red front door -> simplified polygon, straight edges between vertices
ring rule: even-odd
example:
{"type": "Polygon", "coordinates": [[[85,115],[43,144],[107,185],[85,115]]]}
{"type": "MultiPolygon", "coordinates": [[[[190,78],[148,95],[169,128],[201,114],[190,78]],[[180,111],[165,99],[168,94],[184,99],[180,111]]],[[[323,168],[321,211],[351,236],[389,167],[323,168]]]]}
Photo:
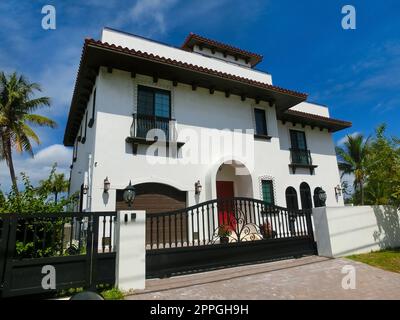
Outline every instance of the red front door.
{"type": "Polygon", "coordinates": [[[233,208],[233,201],[229,201],[234,197],[234,185],[233,181],[216,181],[217,193],[217,199],[222,201],[218,203],[218,215],[219,225],[229,225],[233,230],[236,226],[236,221],[233,208]]]}

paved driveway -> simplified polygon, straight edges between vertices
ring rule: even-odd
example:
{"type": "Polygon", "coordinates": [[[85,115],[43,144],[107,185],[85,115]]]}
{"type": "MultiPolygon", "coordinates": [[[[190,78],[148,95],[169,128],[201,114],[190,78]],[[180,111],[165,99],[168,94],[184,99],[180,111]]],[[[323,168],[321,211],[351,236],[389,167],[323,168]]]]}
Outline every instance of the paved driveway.
{"type": "Polygon", "coordinates": [[[208,299],[212,300],[237,299],[400,299],[400,274],[390,272],[375,268],[358,262],[354,262],[346,259],[329,259],[321,257],[305,257],[305,258],[232,268],[191,275],[161,279],[148,280],[146,285],[147,289],[126,298],[129,299],[208,299]],[[343,266],[347,270],[346,266],[353,266],[356,274],[355,283],[356,289],[346,290],[342,288],[342,279],[347,275],[342,273],[343,266]]]}

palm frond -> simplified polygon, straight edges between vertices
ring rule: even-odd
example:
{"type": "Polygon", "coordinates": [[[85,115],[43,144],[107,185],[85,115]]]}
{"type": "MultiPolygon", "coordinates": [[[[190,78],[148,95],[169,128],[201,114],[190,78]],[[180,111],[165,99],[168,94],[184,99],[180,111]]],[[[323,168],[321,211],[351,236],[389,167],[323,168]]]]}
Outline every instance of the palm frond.
{"type": "Polygon", "coordinates": [[[26,114],[25,116],[24,114],[24,119],[28,122],[32,123],[32,124],[40,126],[44,126],[48,127],[55,128],[57,127],[57,123],[47,117],[41,115],[33,114],[26,114]]]}

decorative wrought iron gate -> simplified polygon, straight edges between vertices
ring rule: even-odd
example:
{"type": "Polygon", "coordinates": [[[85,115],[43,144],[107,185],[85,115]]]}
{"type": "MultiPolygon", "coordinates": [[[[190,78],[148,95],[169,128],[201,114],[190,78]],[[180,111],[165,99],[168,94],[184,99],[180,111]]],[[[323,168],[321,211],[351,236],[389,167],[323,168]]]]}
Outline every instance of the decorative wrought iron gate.
{"type": "Polygon", "coordinates": [[[147,278],[168,276],[181,273],[198,271],[226,266],[317,254],[313,234],[311,215],[311,210],[300,210],[292,211],[281,207],[270,205],[260,200],[247,198],[216,199],[195,206],[171,212],[148,215],[146,219],[146,274],[147,278]]]}
{"type": "Polygon", "coordinates": [[[114,244],[115,234],[114,229],[116,213],[112,212],[94,213],[76,213],[16,214],[0,214],[0,297],[8,297],[35,294],[44,294],[64,289],[84,287],[89,288],[94,288],[99,284],[115,284],[115,262],[116,256],[114,244]],[[56,290],[45,290],[42,286],[42,280],[44,276],[41,269],[47,265],[54,267],[56,274],[56,290]]]}

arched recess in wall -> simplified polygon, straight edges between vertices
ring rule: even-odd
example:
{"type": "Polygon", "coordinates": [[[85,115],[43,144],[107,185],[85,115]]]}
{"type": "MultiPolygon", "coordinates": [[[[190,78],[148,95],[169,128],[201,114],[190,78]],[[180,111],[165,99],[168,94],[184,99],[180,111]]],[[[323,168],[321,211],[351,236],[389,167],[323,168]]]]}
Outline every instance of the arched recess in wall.
{"type": "Polygon", "coordinates": [[[324,205],[320,199],[319,194],[322,190],[322,188],[318,187],[314,189],[314,193],[313,197],[314,201],[314,207],[320,207],[324,206],[324,205]]]}
{"type": "Polygon", "coordinates": [[[312,201],[311,190],[309,186],[306,182],[302,182],[300,185],[300,191],[301,205],[303,210],[306,209],[312,209],[312,201]]]}
{"type": "Polygon", "coordinates": [[[181,191],[176,188],[166,184],[158,183],[142,183],[134,185],[136,195],[131,207],[123,200],[123,194],[124,190],[117,190],[116,201],[116,206],[117,210],[144,210],[150,219],[146,219],[146,246],[151,246],[158,245],[157,240],[164,236],[166,243],[170,241],[169,237],[175,236],[175,241],[178,239],[186,239],[188,235],[188,223],[187,216],[181,213],[161,219],[157,217],[156,213],[175,211],[186,207],[186,191],[181,191]]]}
{"type": "Polygon", "coordinates": [[[135,189],[136,195],[131,208],[123,199],[123,194],[124,190],[117,190],[116,201],[116,210],[145,210],[147,215],[148,214],[172,211],[185,208],[186,206],[186,191],[181,191],[176,188],[166,184],[158,183],[142,183],[134,185],[135,189]]]}
{"type": "Polygon", "coordinates": [[[285,192],[286,201],[286,205],[288,210],[292,210],[294,211],[299,209],[298,203],[297,192],[294,187],[288,187],[285,192]]]}

